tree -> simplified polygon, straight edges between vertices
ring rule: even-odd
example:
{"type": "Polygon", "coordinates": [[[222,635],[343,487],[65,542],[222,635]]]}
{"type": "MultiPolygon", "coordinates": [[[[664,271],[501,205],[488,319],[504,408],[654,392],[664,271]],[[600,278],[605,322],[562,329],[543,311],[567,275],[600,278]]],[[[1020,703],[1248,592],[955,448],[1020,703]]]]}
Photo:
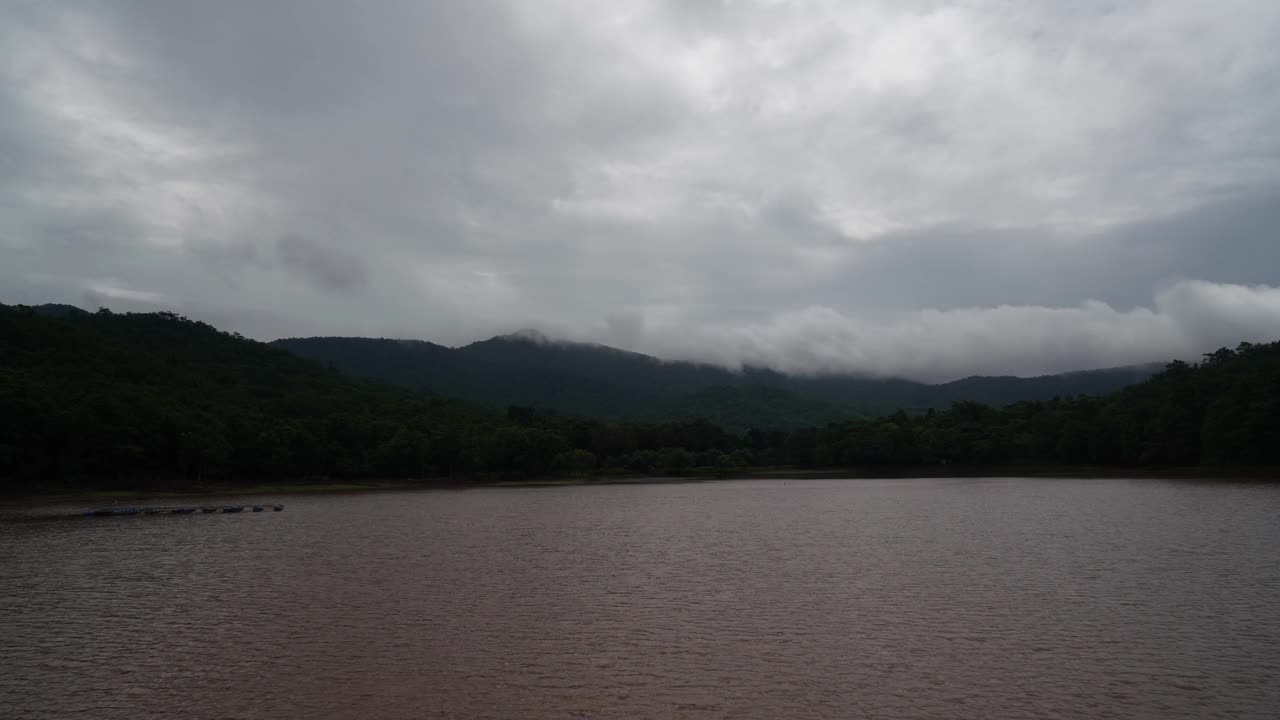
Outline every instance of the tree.
{"type": "Polygon", "coordinates": [[[593,453],[579,448],[562,452],[557,455],[553,463],[553,468],[560,473],[571,477],[580,476],[591,476],[595,470],[597,459],[593,453]]]}
{"type": "Polygon", "coordinates": [[[664,447],[658,453],[658,462],[662,471],[669,475],[676,475],[685,472],[693,466],[696,456],[690,451],[682,448],[664,447]]]}

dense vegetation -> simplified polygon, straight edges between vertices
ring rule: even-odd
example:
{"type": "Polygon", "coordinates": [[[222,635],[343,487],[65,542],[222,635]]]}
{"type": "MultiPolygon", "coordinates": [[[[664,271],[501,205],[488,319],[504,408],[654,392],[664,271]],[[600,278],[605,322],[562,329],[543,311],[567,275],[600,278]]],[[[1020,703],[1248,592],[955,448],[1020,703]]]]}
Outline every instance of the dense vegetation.
{"type": "Polygon", "coordinates": [[[1148,380],[1103,397],[1080,397],[1015,403],[1001,409],[975,403],[957,403],[947,410],[913,417],[902,413],[874,420],[852,422],[793,432],[784,440],[784,452],[767,460],[804,466],[849,465],[918,465],[941,464],[990,466],[1017,464],[1126,467],[1280,468],[1280,343],[1257,345],[1243,343],[1236,350],[1220,349],[1195,366],[1177,360],[1148,380]]]}
{"type": "Polygon", "coordinates": [[[967,401],[1001,405],[1023,400],[1046,400],[1056,396],[1106,393],[1147,378],[1156,367],[1119,368],[1031,378],[971,377],[938,386],[904,380],[841,376],[802,377],[752,367],[736,373],[718,367],[685,362],[664,362],[649,356],[597,345],[549,341],[533,332],[494,338],[455,349],[426,342],[360,338],[300,338],[275,341],[274,345],[333,366],[352,375],[460,398],[502,409],[513,404],[557,412],[613,419],[653,421],[702,418],[737,433],[751,428],[792,429],[907,410],[945,409],[955,402],[967,401]]]}
{"type": "Polygon", "coordinates": [[[169,313],[124,315],[0,306],[0,477],[6,490],[20,492],[59,486],[98,487],[174,486],[310,478],[473,478],[559,474],[732,472],[749,467],[786,465],[810,468],[849,466],[986,466],[1021,464],[1251,468],[1280,466],[1280,343],[1219,350],[1197,365],[1175,362],[1149,380],[1109,395],[1020,402],[1001,409],[964,401],[948,409],[831,423],[810,429],[730,432],[704,420],[640,423],[551,415],[519,405],[497,414],[458,401],[348,377],[327,366],[169,313]]]}

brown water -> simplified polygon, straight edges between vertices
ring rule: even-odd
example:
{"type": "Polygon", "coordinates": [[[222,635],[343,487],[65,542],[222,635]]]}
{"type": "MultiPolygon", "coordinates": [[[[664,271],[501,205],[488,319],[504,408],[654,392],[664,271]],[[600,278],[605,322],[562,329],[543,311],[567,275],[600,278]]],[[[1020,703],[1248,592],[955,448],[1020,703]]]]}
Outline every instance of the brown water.
{"type": "Polygon", "coordinates": [[[0,524],[0,714],[7,718],[719,718],[1280,718],[1280,485],[1109,480],[930,480],[769,481],[296,496],[284,513],[67,519],[47,517],[62,508],[8,507],[0,524]]]}

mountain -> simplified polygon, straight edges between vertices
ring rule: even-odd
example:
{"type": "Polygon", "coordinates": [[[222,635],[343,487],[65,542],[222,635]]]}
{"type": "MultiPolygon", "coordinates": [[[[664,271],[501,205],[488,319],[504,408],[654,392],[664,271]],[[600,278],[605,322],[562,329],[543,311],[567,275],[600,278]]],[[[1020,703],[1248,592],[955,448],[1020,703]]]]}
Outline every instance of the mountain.
{"type": "MultiPolygon", "coordinates": [[[[515,429],[509,422],[463,403],[351,378],[296,355],[169,313],[131,314],[67,312],[59,308],[0,305],[0,489],[49,488],[69,483],[81,487],[179,487],[207,480],[248,483],[260,478],[406,476],[478,467],[505,469],[507,460],[485,458],[485,443],[515,429]]],[[[553,438],[542,452],[555,455],[563,441],[553,438]]],[[[532,469],[545,472],[549,460],[532,469]]]]}
{"type": "Polygon", "coordinates": [[[935,386],[936,403],[949,405],[956,402],[978,402],[998,406],[1006,405],[1025,400],[1037,400],[1080,395],[1103,395],[1117,389],[1141,382],[1162,369],[1164,365],[1157,363],[1144,365],[1072,372],[1028,378],[1009,376],[973,376],[935,386]]]}
{"type": "Polygon", "coordinates": [[[32,309],[35,314],[48,317],[59,318],[77,317],[86,316],[91,313],[75,306],[66,304],[57,304],[51,303],[36,306],[32,309]]]}
{"type": "MultiPolygon", "coordinates": [[[[540,357],[540,371],[604,385],[608,363],[635,370],[636,387],[652,387],[654,377],[670,379],[678,394],[672,401],[651,400],[655,411],[686,420],[626,422],[509,409],[506,414],[491,413],[466,403],[347,376],[321,363],[169,313],[132,314],[46,312],[29,307],[0,305],[0,492],[32,493],[57,488],[192,489],[207,483],[252,484],[264,479],[347,478],[490,478],[508,476],[729,473],[757,467],[850,468],[970,468],[1070,466],[1167,468],[1195,466],[1261,470],[1280,466],[1280,342],[1218,350],[1196,365],[1173,362],[1150,378],[1107,395],[1016,402],[1003,408],[962,401],[945,410],[830,421],[843,408],[772,385],[745,381],[682,392],[715,369],[690,365],[672,379],[654,359],[592,346],[516,347],[516,370],[540,357]],[[739,426],[748,424],[762,413],[805,428],[734,433],[699,418],[718,413],[739,426]],[[581,376],[565,368],[601,356],[608,362],[589,362],[581,376]]],[[[388,341],[337,342],[342,348],[402,349],[414,374],[425,355],[474,370],[471,380],[493,377],[494,369],[475,357],[488,353],[505,358],[511,338],[473,348],[473,355],[423,343],[388,341]]],[[[1054,380],[1053,389],[1074,388],[1097,379],[1089,374],[1054,380]]],[[[1001,378],[977,378],[978,387],[1001,386],[1001,378]]],[[[887,381],[874,387],[896,391],[904,381],[887,381]]],[[[620,395],[635,400],[635,385],[620,395]]]]}
{"type": "Polygon", "coordinates": [[[978,402],[998,405],[1070,395],[1106,393],[1150,377],[1155,366],[1098,370],[1030,378],[1006,377],[972,377],[936,386],[907,380],[840,376],[791,376],[758,367],[736,372],[707,364],[662,361],[654,357],[601,345],[550,341],[532,331],[523,331],[453,349],[418,341],[334,337],[281,339],[271,344],[354,375],[470,400],[499,408],[514,405],[589,416],[653,420],[700,417],[732,429],[797,427],[906,409],[912,411],[947,407],[956,402],[978,402]]]}

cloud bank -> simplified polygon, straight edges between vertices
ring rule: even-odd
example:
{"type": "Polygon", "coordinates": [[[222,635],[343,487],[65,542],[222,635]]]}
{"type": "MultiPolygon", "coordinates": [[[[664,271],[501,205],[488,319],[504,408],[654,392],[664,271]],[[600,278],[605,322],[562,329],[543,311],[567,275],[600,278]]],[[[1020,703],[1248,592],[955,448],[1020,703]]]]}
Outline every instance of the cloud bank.
{"type": "Polygon", "coordinates": [[[321,333],[397,336],[460,344],[526,326],[657,354],[821,372],[838,369],[931,378],[970,373],[1029,373],[1155,360],[1274,335],[1272,289],[1280,283],[1280,5],[1267,0],[1137,3],[846,1],[585,0],[351,3],[334,0],[72,2],[0,6],[0,301],[102,304],[118,309],[172,309],[260,339],[321,333]]]}
{"type": "Polygon", "coordinates": [[[1151,307],[1121,311],[1096,300],[1075,307],[1011,306],[857,314],[845,314],[831,308],[815,307],[778,314],[761,323],[732,327],[690,326],[678,321],[638,322],[627,331],[667,357],[709,362],[734,367],[754,365],[802,374],[856,373],[944,382],[969,375],[1003,373],[1027,376],[1175,359],[1197,360],[1203,352],[1244,342],[1265,342],[1280,338],[1280,288],[1184,281],[1159,290],[1151,307]]]}

